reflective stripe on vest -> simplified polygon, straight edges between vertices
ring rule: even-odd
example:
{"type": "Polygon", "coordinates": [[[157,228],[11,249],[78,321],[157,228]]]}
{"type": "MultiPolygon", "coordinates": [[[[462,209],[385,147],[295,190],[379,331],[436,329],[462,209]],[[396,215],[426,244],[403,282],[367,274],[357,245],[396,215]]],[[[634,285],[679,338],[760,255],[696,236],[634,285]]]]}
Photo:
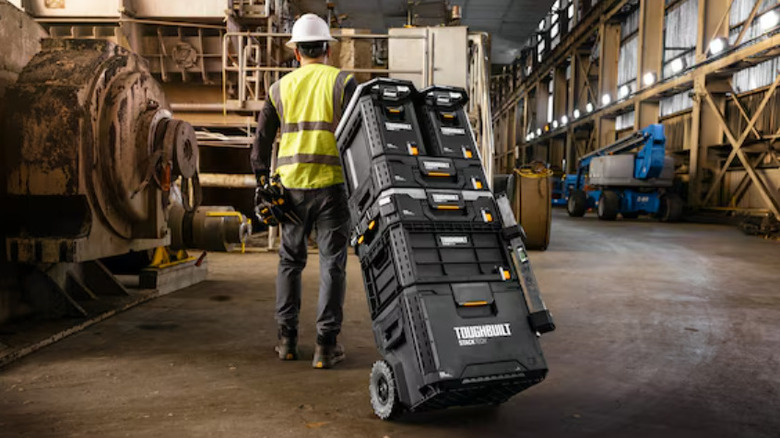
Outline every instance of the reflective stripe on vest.
{"type": "Polygon", "coordinates": [[[310,64],[286,75],[270,87],[270,97],[281,122],[281,136],[277,160],[277,171],[284,186],[289,188],[308,189],[327,187],[344,182],[334,132],[341,117],[345,85],[352,76],[335,68],[321,64],[310,64]]]}

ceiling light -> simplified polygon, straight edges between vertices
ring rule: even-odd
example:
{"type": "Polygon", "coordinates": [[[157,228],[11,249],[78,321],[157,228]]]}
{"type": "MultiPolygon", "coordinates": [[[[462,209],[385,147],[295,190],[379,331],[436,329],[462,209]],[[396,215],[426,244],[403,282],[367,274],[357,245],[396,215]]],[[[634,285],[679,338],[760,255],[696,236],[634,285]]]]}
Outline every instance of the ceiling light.
{"type": "Polygon", "coordinates": [[[589,102],[586,105],[586,111],[589,113],[593,111],[594,109],[593,103],[589,102]]]}
{"type": "Polygon", "coordinates": [[[527,143],[529,141],[533,138],[533,134],[531,133],[530,133],[528,134],[527,134],[525,138],[527,143]]]}
{"type": "Polygon", "coordinates": [[[648,72],[644,74],[643,79],[643,83],[645,87],[648,87],[653,85],[656,81],[656,77],[655,73],[651,72],[648,72]]]}
{"type": "Polygon", "coordinates": [[[558,121],[554,120],[552,122],[552,127],[553,129],[557,129],[558,127],[558,121]]]}
{"type": "Polygon", "coordinates": [[[606,106],[610,104],[611,102],[611,96],[607,93],[601,97],[601,100],[602,106],[606,106]]]}
{"type": "Polygon", "coordinates": [[[671,69],[673,74],[675,74],[679,73],[685,69],[686,64],[684,59],[682,58],[677,58],[673,60],[672,59],[670,66],[671,69]]]}
{"type": "Polygon", "coordinates": [[[619,98],[621,99],[627,97],[630,93],[630,88],[628,85],[624,85],[620,87],[619,92],[619,98]]]}
{"type": "Polygon", "coordinates": [[[575,109],[573,112],[573,118],[576,119],[580,117],[580,113],[579,109],[575,109]]]}
{"type": "Polygon", "coordinates": [[[565,115],[563,115],[560,120],[560,124],[561,126],[565,126],[568,122],[568,117],[565,115]]]}
{"type": "Polygon", "coordinates": [[[709,47],[709,51],[712,56],[716,56],[725,51],[729,45],[728,40],[724,37],[720,37],[711,41],[709,47]]]}
{"type": "Polygon", "coordinates": [[[761,29],[764,31],[770,30],[777,26],[780,21],[780,14],[778,14],[777,10],[771,10],[760,17],[759,21],[761,29]]]}

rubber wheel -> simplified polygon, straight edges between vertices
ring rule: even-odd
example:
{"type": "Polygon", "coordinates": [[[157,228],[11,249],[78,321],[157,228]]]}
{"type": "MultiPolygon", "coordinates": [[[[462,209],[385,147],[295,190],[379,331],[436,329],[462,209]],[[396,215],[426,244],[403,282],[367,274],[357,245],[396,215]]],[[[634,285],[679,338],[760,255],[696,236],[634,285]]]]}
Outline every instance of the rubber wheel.
{"type": "Polygon", "coordinates": [[[599,219],[604,220],[615,220],[619,212],[620,200],[619,195],[615,192],[604,190],[600,196],[598,208],[597,210],[599,219]]]}
{"type": "Polygon", "coordinates": [[[570,192],[567,203],[567,211],[570,217],[583,217],[587,209],[587,197],[584,191],[576,189],[572,189],[570,192]]]}
{"type": "Polygon", "coordinates": [[[373,364],[370,375],[369,390],[371,403],[376,416],[383,420],[389,420],[397,417],[402,412],[402,406],[398,398],[397,384],[390,366],[386,361],[378,361],[373,364]]]}
{"type": "Polygon", "coordinates": [[[681,218],[684,204],[682,200],[677,194],[671,193],[667,193],[661,197],[661,208],[658,215],[659,219],[664,222],[676,222],[681,218]]]}
{"type": "Polygon", "coordinates": [[[496,174],[493,178],[493,183],[492,187],[493,193],[497,195],[502,193],[506,195],[509,200],[514,199],[515,185],[515,174],[496,174]]]}
{"type": "Polygon", "coordinates": [[[624,212],[626,213],[621,213],[621,216],[625,219],[636,219],[639,217],[639,213],[637,212],[624,212]]]}

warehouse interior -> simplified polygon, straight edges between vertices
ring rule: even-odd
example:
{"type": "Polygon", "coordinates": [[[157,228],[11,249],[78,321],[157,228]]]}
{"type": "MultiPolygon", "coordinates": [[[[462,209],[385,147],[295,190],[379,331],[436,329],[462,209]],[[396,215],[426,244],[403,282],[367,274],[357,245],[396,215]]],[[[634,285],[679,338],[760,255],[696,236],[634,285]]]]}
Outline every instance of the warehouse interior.
{"type": "MultiPolygon", "coordinates": [[[[780,427],[780,131],[780,1],[776,0],[224,0],[0,0],[0,152],[0,436],[107,436],[432,437],[499,436],[776,437],[780,427]],[[331,130],[343,168],[350,229],[341,335],[347,358],[332,369],[316,370],[318,300],[324,255],[319,231],[309,236],[298,332],[300,360],[280,360],[274,349],[282,335],[275,319],[283,225],[268,221],[254,196],[259,183],[249,156],[273,85],[302,67],[288,45],[296,21],[309,12],[323,19],[335,39],[324,62],[352,75],[359,86],[331,130]],[[371,153],[366,164],[354,162],[364,147],[371,153]],[[407,147],[391,152],[401,137],[407,147]]],[[[284,130],[274,142],[273,169],[285,166],[280,149],[284,130]]]]}

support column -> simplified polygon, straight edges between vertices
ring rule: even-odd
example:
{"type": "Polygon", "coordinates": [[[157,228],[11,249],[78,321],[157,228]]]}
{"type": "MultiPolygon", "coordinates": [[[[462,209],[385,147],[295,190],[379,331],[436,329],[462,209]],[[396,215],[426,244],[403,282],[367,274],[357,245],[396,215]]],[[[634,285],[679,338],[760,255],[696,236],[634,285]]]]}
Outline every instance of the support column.
{"type": "Polygon", "coordinates": [[[536,87],[536,92],[535,96],[536,100],[536,107],[535,122],[533,127],[534,131],[538,128],[543,130],[544,126],[547,122],[548,102],[549,93],[548,88],[548,83],[546,80],[537,82],[536,87]]]}
{"type": "MultiPolygon", "coordinates": [[[[600,36],[599,83],[599,89],[598,102],[594,103],[601,107],[601,97],[608,92],[613,100],[616,99],[617,87],[617,79],[621,29],[619,23],[601,22],[599,29],[600,36]]],[[[615,119],[599,117],[597,122],[598,130],[598,148],[603,147],[615,141],[615,119]]]]}
{"type": "Polygon", "coordinates": [[[570,121],[567,131],[564,148],[564,157],[566,165],[562,169],[564,173],[570,173],[574,168],[572,163],[576,161],[576,151],[573,142],[573,131],[570,124],[574,121],[573,115],[574,109],[579,107],[575,100],[579,98],[581,87],[578,80],[579,74],[578,68],[579,56],[575,48],[569,60],[569,64],[570,76],[568,84],[568,94],[566,111],[570,121]]]}
{"type": "Polygon", "coordinates": [[[514,161],[512,158],[514,155],[514,151],[516,143],[516,106],[514,106],[508,111],[506,120],[507,126],[506,151],[507,153],[504,159],[503,171],[511,171],[514,166],[514,161]]]}
{"type": "Polygon", "coordinates": [[[566,65],[562,65],[555,68],[553,74],[553,116],[554,120],[560,120],[560,117],[568,113],[568,105],[569,89],[566,77],[566,65]]]}
{"type": "MultiPolygon", "coordinates": [[[[688,204],[693,207],[700,207],[703,193],[702,170],[708,159],[707,147],[722,143],[724,134],[719,122],[719,117],[713,108],[705,103],[704,96],[706,88],[710,85],[704,75],[697,75],[694,79],[694,89],[695,97],[693,101],[689,169],[689,181],[688,204]]],[[[698,28],[695,60],[699,62],[706,60],[708,46],[713,37],[728,36],[728,16],[730,0],[699,0],[698,9],[698,28]]],[[[725,106],[725,95],[715,95],[714,100],[717,108],[722,111],[725,106]]]]}
{"type": "MultiPolygon", "coordinates": [[[[523,107],[523,112],[521,125],[523,138],[528,134],[531,128],[530,123],[530,104],[529,106],[530,95],[527,93],[522,103],[523,107]]],[[[526,164],[526,152],[528,145],[526,142],[521,149],[517,158],[519,164],[526,164]]]]}
{"type": "MultiPolygon", "coordinates": [[[[657,79],[661,79],[663,60],[663,31],[665,10],[652,2],[640,1],[638,38],[637,69],[636,91],[644,88],[643,78],[646,73],[654,73],[657,79]]],[[[636,130],[640,129],[650,124],[658,123],[659,117],[659,105],[657,101],[638,101],[635,105],[635,121],[634,126],[636,130]]]]}
{"type": "MultiPolygon", "coordinates": [[[[569,86],[566,77],[567,64],[563,64],[556,67],[553,71],[553,120],[560,122],[562,116],[569,114],[568,109],[569,86]]],[[[551,146],[549,156],[549,164],[562,168],[563,160],[566,155],[565,146],[566,148],[566,137],[558,136],[551,139],[551,146]]]]}

